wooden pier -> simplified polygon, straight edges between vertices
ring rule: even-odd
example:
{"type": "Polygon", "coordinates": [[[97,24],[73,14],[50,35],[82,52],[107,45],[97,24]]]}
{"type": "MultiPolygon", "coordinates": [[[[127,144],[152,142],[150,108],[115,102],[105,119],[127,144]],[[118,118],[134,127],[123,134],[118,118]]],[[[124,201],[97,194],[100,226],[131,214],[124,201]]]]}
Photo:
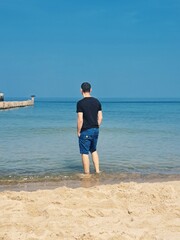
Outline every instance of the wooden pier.
{"type": "Polygon", "coordinates": [[[36,96],[32,95],[30,100],[20,101],[0,101],[0,110],[13,108],[24,107],[29,106],[33,106],[34,104],[34,97],[36,96]]]}

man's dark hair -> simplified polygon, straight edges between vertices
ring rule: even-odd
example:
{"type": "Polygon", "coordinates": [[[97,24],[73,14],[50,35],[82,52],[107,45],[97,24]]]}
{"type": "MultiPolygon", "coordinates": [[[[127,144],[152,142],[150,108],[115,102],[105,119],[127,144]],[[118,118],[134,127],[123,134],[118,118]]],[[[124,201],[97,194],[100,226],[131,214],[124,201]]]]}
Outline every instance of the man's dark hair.
{"type": "Polygon", "coordinates": [[[91,86],[91,84],[87,82],[85,82],[81,84],[81,88],[84,93],[86,92],[90,92],[91,86]]]}

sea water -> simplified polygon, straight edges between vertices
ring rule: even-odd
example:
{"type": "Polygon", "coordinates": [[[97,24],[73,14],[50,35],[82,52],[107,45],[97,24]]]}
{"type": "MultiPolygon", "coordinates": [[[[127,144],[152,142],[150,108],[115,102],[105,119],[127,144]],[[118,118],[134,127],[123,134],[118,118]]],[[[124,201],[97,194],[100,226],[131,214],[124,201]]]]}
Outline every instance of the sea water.
{"type": "MultiPolygon", "coordinates": [[[[125,177],[125,179],[130,176],[152,176],[157,175],[161,176],[180,175],[180,100],[158,100],[150,99],[146,100],[130,99],[100,99],[102,103],[103,113],[103,122],[100,128],[100,132],[98,145],[98,149],[100,160],[100,168],[104,179],[110,178],[115,175],[117,179],[125,177]]],[[[37,181],[51,181],[65,179],[75,179],[79,174],[83,172],[76,131],[76,103],[77,99],[35,99],[35,105],[31,107],[19,108],[0,111],[0,183],[10,182],[37,181]]],[[[91,161],[91,172],[93,173],[93,165],[91,161]]]]}

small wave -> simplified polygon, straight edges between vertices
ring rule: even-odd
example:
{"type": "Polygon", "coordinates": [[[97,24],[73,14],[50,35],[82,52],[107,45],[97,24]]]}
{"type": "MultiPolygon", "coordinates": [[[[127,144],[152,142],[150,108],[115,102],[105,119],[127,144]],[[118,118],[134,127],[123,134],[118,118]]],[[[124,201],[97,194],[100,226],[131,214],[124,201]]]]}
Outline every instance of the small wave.
{"type": "Polygon", "coordinates": [[[12,176],[0,178],[0,191],[12,190],[19,191],[23,190],[28,191],[33,191],[41,189],[52,189],[60,187],[68,187],[73,188],[82,187],[86,188],[94,186],[110,184],[117,184],[123,182],[132,182],[130,181],[139,182],[148,182],[165,181],[180,180],[180,174],[153,174],[125,173],[110,173],[102,172],[99,174],[88,174],[90,175],[79,173],[71,174],[67,174],[52,176],[44,175],[46,176],[38,176],[20,177],[12,176]]]}

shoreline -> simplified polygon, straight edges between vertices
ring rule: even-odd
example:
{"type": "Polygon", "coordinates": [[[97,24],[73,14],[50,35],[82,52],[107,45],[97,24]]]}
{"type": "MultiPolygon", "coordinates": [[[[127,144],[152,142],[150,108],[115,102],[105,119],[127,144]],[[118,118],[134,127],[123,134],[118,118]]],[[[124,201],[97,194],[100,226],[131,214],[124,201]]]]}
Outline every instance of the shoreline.
{"type": "Polygon", "coordinates": [[[26,239],[41,240],[50,240],[48,239],[59,240],[63,239],[72,240],[133,240],[176,240],[180,239],[180,225],[179,221],[180,213],[180,181],[164,181],[166,182],[142,183],[129,182],[110,185],[103,185],[86,188],[74,188],[60,187],[53,190],[39,190],[32,192],[23,191],[19,192],[8,191],[4,192],[0,192],[0,239],[9,240],[22,240],[26,239]]]}
{"type": "Polygon", "coordinates": [[[31,192],[39,190],[53,190],[60,187],[65,187],[74,189],[77,188],[88,188],[96,186],[111,185],[115,185],[115,184],[135,182],[136,183],[157,183],[170,181],[180,181],[180,174],[141,174],[133,173],[135,174],[130,173],[112,174],[108,174],[104,172],[100,174],[92,174],[88,175],[80,173],[81,174],[76,174],[72,176],[61,176],[53,178],[46,178],[38,179],[34,178],[34,179],[30,178],[29,181],[27,178],[20,180],[0,180],[0,192],[9,191],[29,191],[31,192]]]}

